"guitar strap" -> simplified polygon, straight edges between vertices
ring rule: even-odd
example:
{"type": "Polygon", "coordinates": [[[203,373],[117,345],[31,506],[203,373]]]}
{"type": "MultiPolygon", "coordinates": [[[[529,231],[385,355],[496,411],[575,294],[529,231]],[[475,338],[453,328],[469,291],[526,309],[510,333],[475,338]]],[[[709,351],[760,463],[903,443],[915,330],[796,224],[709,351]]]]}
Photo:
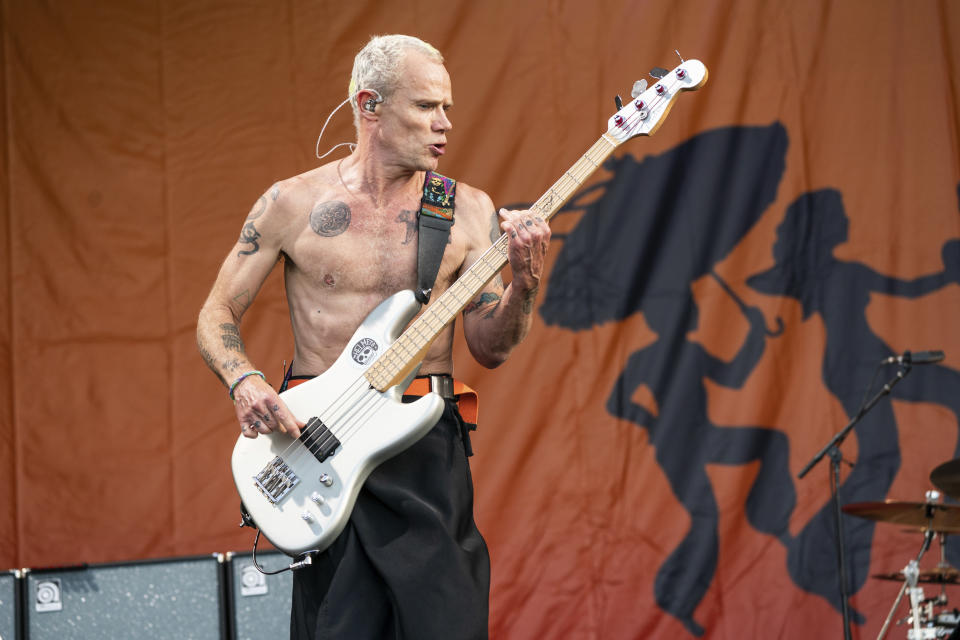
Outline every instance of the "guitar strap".
{"type": "Polygon", "coordinates": [[[432,171],[426,171],[420,210],[418,216],[418,282],[414,293],[420,304],[426,304],[430,297],[454,221],[456,181],[432,171]]]}

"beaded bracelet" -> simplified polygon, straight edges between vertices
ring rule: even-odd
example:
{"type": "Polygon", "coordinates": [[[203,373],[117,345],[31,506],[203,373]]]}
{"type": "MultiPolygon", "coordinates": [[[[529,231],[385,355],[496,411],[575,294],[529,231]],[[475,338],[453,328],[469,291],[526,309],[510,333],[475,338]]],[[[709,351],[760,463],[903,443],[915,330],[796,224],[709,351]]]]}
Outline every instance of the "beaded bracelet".
{"type": "Polygon", "coordinates": [[[251,376],[260,376],[265,382],[265,376],[260,370],[251,370],[242,374],[232,382],[229,388],[229,395],[232,401],[235,401],[234,394],[236,388],[242,381],[251,376]]]}

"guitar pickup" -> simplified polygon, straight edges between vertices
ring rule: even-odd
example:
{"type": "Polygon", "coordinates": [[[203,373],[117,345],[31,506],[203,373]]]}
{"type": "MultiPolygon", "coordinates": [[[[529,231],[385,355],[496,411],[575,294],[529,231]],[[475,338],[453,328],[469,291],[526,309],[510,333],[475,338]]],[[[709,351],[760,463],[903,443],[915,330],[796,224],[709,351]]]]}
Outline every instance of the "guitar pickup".
{"type": "Polygon", "coordinates": [[[341,444],[337,438],[319,418],[313,417],[307,423],[301,434],[300,439],[308,448],[312,452],[319,462],[322,462],[329,458],[341,444]]]}
{"type": "Polygon", "coordinates": [[[281,457],[277,456],[268,463],[253,479],[260,492],[274,505],[292,490],[300,481],[297,476],[281,457]]]}

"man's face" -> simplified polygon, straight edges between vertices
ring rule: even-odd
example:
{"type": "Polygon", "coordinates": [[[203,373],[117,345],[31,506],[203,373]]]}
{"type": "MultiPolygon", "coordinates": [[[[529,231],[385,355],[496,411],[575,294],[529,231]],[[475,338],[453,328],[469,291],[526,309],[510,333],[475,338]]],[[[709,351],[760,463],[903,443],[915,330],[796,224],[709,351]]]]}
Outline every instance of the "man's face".
{"type": "Polygon", "coordinates": [[[379,141],[389,152],[393,160],[407,169],[420,170],[433,170],[437,168],[439,158],[444,154],[447,140],[446,133],[452,126],[445,112],[453,105],[450,78],[444,66],[429,59],[418,52],[412,51],[407,53],[402,64],[402,73],[399,85],[392,95],[381,105],[378,136],[379,141]]]}

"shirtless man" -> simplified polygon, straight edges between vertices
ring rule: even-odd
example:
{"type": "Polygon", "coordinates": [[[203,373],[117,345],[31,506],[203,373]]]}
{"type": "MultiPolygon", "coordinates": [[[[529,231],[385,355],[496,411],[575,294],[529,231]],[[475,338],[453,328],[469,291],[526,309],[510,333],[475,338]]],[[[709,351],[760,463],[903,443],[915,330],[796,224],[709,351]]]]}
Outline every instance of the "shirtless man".
{"type": "MultiPolygon", "coordinates": [[[[356,57],[349,94],[357,132],[357,147],[351,155],[273,185],[255,204],[220,271],[198,320],[198,348],[209,366],[232,391],[241,434],[250,438],[279,429],[296,438],[301,427],[277,394],[247,358],[238,328],[242,317],[275,264],[282,258],[295,345],[293,377],[315,377],[333,364],[360,323],[376,305],[399,290],[416,288],[418,213],[426,170],[435,170],[446,150],[452,92],[441,54],[429,44],[406,35],[373,38],[356,57]]],[[[346,530],[310,567],[295,571],[291,631],[294,638],[469,638],[486,637],[490,558],[472,516],[472,482],[465,454],[465,428],[454,399],[448,399],[441,420],[423,439],[377,468],[364,485],[346,530]]],[[[510,235],[508,256],[514,278],[508,287],[497,276],[463,312],[463,332],[472,355],[485,367],[498,367],[528,332],[550,235],[548,225],[530,212],[500,211],[500,220],[488,195],[461,182],[457,184],[455,220],[431,297],[435,300],[488,248],[501,231],[510,235]]],[[[419,374],[452,374],[453,323],[441,332],[423,361],[419,374]]]]}

